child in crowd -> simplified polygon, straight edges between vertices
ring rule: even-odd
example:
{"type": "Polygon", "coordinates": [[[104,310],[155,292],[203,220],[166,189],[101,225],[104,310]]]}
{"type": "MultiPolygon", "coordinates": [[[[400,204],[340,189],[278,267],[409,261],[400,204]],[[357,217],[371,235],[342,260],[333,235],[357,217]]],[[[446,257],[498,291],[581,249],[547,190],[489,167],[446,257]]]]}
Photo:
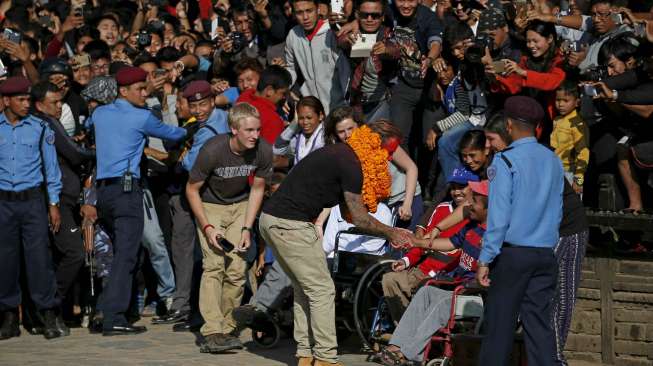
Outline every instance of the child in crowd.
{"type": "Polygon", "coordinates": [[[575,191],[580,195],[583,190],[584,177],[589,161],[590,152],[589,149],[589,130],[584,120],[577,112],[577,108],[579,101],[579,96],[577,84],[569,80],[565,80],[556,91],[555,107],[557,112],[557,116],[554,120],[550,143],[553,148],[562,161],[566,176],[575,191]]]}

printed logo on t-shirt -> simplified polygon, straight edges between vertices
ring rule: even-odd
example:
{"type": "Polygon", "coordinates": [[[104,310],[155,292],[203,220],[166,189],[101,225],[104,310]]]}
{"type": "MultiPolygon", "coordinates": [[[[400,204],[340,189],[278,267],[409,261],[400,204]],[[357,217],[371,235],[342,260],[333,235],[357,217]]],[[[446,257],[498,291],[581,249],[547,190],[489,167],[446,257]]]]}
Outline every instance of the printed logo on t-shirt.
{"type": "Polygon", "coordinates": [[[471,271],[473,268],[473,266],[475,259],[467,253],[468,252],[463,251],[459,259],[459,266],[468,271],[471,271]]]}
{"type": "Polygon", "coordinates": [[[238,177],[246,177],[250,176],[252,172],[256,171],[256,165],[240,165],[242,166],[226,167],[219,167],[213,170],[213,174],[218,177],[226,179],[238,177]]]}
{"type": "Polygon", "coordinates": [[[405,78],[418,79],[420,78],[421,70],[421,61],[422,55],[416,40],[416,36],[415,31],[407,27],[396,26],[394,33],[394,40],[399,47],[401,52],[400,62],[401,68],[401,72],[405,78]]]}

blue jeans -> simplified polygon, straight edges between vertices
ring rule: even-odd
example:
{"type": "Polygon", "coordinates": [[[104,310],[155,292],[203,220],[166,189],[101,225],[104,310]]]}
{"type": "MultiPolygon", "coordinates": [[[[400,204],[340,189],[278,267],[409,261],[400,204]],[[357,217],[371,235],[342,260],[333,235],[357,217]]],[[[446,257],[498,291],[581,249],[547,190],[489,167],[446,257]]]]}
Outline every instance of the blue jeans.
{"type": "Polygon", "coordinates": [[[144,211],[144,226],[142,243],[144,248],[149,252],[150,260],[152,266],[158,277],[157,292],[160,298],[167,298],[173,296],[175,289],[175,280],[170,260],[162,231],[159,225],[157,213],[154,207],[153,200],[151,193],[148,189],[144,189],[143,201],[144,211]]]}
{"type": "Polygon", "coordinates": [[[460,158],[460,153],[459,144],[464,134],[468,131],[476,128],[473,124],[468,121],[463,122],[444,132],[438,141],[438,159],[440,163],[445,181],[452,175],[454,169],[462,165],[460,158]]]}

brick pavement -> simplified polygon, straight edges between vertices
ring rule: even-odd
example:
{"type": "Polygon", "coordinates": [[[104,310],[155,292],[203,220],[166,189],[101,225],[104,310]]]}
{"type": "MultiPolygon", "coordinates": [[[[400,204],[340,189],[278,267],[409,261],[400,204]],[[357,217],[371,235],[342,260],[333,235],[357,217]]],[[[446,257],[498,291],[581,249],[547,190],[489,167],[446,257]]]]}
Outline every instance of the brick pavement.
{"type": "MultiPolygon", "coordinates": [[[[191,333],[173,333],[169,325],[149,326],[146,333],[134,336],[106,337],[89,334],[86,329],[72,329],[71,336],[47,341],[41,336],[33,336],[24,331],[20,337],[0,342],[0,366],[24,365],[71,366],[97,365],[118,366],[136,365],[143,366],[176,366],[187,365],[238,366],[242,365],[261,366],[294,365],[294,346],[290,340],[282,340],[277,348],[269,350],[259,348],[251,342],[249,334],[245,333],[242,338],[246,349],[227,354],[217,355],[201,354],[195,344],[196,336],[191,333]]],[[[374,364],[365,362],[365,355],[358,353],[355,338],[341,347],[341,359],[347,366],[369,366],[374,364]]],[[[589,366],[594,364],[583,362],[571,362],[570,366],[589,366]]]]}
{"type": "MultiPolygon", "coordinates": [[[[249,332],[244,332],[242,339],[247,349],[221,355],[201,354],[196,344],[196,336],[191,333],[172,333],[170,325],[149,325],[142,323],[148,326],[148,333],[132,336],[101,337],[101,335],[91,334],[85,329],[72,329],[72,335],[47,341],[41,336],[33,336],[21,329],[22,333],[20,337],[0,342],[0,366],[31,365],[64,366],[101,365],[120,366],[124,365],[161,366],[195,365],[234,366],[246,365],[261,366],[294,365],[294,344],[289,340],[282,340],[277,348],[269,350],[258,348],[251,340],[249,332]]],[[[349,347],[341,357],[346,365],[356,366],[373,365],[365,362],[365,355],[357,354],[355,348],[349,347]]]]}

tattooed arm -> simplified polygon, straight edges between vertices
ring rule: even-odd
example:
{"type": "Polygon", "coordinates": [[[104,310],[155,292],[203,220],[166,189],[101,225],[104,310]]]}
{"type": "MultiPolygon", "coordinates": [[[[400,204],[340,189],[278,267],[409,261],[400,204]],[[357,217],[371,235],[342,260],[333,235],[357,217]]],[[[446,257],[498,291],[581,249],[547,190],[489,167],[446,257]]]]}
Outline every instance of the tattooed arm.
{"type": "Polygon", "coordinates": [[[362,231],[370,235],[384,237],[388,239],[393,247],[403,247],[407,245],[412,245],[413,235],[409,232],[391,227],[383,224],[367,213],[367,209],[363,203],[361,195],[348,192],[344,192],[345,203],[347,208],[351,215],[352,224],[362,231]]]}

